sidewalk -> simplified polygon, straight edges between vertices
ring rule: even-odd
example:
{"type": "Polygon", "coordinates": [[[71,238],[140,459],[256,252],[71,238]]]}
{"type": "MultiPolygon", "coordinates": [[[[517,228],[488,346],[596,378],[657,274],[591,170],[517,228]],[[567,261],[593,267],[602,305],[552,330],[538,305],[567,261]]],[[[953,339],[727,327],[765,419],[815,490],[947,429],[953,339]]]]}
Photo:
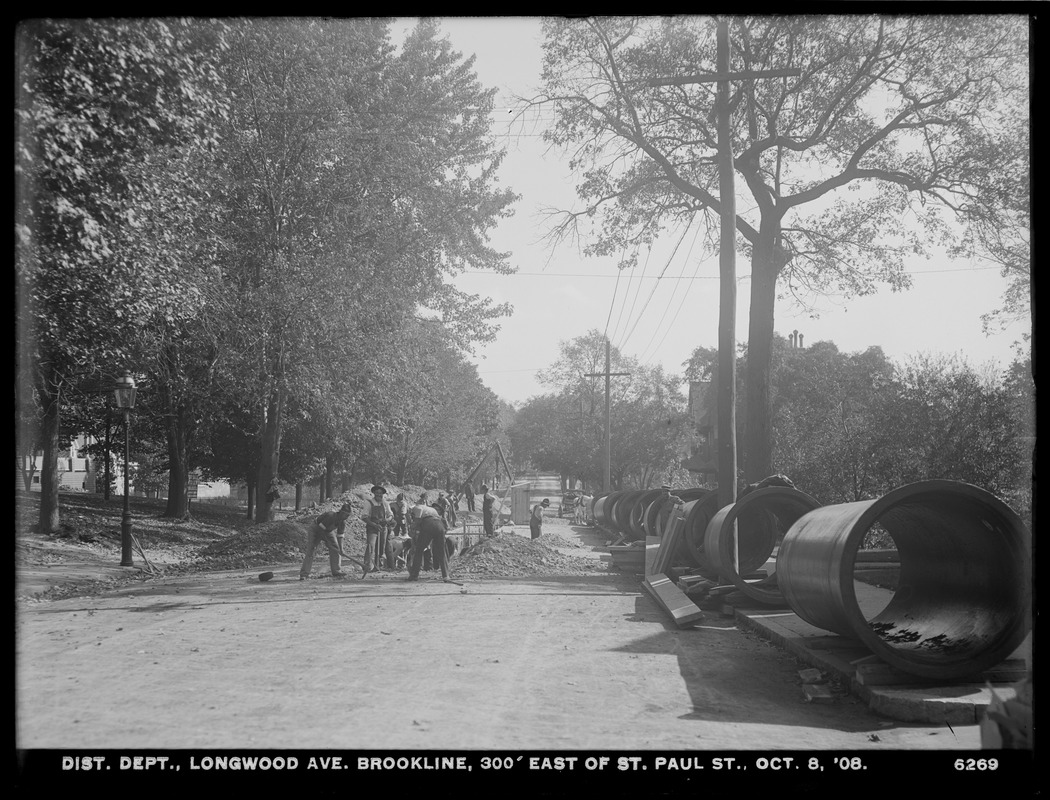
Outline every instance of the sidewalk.
{"type": "MultiPolygon", "coordinates": [[[[738,623],[772,641],[806,663],[849,686],[854,694],[867,702],[872,711],[901,721],[969,725],[979,722],[991,699],[993,689],[1001,699],[1015,697],[1014,682],[983,681],[931,683],[916,677],[914,681],[887,685],[864,685],[856,680],[857,661],[872,658],[871,651],[860,642],[813,626],[788,609],[772,609],[755,605],[746,608],[733,606],[732,612],[738,623]]],[[[857,581],[855,587],[859,607],[869,618],[884,608],[892,596],[891,591],[857,581]]],[[[1031,667],[1032,637],[1030,633],[1011,659],[1021,659],[1031,667]]]]}

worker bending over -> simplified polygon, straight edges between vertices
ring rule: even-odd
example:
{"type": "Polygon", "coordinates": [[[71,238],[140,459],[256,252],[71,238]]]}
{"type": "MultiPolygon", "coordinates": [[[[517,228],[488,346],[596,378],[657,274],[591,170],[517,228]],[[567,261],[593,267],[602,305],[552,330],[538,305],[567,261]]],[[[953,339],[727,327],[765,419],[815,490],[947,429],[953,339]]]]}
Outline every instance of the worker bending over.
{"type": "Polygon", "coordinates": [[[409,512],[409,530],[413,542],[411,562],[409,569],[409,581],[417,581],[423,563],[424,551],[429,547],[440,568],[444,580],[449,580],[448,558],[445,543],[445,535],[447,528],[447,522],[435,509],[428,506],[421,500],[409,512]]]}
{"type": "Polygon", "coordinates": [[[342,542],[345,531],[345,521],[351,515],[353,508],[351,503],[345,503],[336,511],[323,513],[312,523],[308,526],[306,552],[300,571],[300,580],[306,580],[311,572],[314,553],[317,543],[323,540],[328,550],[332,577],[342,577],[340,554],[342,550],[342,542]]]}

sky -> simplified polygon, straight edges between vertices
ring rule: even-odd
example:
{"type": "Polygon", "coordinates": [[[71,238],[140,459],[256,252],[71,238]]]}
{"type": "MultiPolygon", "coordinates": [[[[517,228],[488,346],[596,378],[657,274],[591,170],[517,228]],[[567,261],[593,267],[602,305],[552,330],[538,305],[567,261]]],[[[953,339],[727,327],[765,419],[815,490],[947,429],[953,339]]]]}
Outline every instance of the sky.
{"type": "MultiPolygon", "coordinates": [[[[666,372],[679,374],[696,346],[717,348],[718,302],[718,259],[699,260],[699,245],[690,249],[691,231],[676,248],[678,236],[670,237],[653,253],[644,271],[618,273],[614,260],[586,257],[575,247],[564,243],[552,249],[544,240],[550,224],[543,209],[578,207],[574,179],[562,154],[549,151],[540,136],[547,113],[515,114],[514,98],[530,96],[540,84],[542,35],[539,17],[440,17],[441,29],[459,53],[476,56],[475,70],[484,88],[497,88],[493,130],[507,153],[500,170],[500,184],[520,195],[514,215],[491,233],[490,245],[509,254],[517,275],[502,275],[469,271],[455,279],[459,289],[513,304],[514,314],[503,320],[495,341],[478,346],[472,359],[484,383],[503,400],[517,405],[551,389],[539,383],[545,369],[559,358],[560,344],[595,330],[606,332],[614,347],[646,366],[662,365],[666,372]]],[[[797,330],[806,346],[822,340],[832,340],[842,352],[858,352],[877,345],[897,363],[919,354],[957,354],[974,366],[1009,364],[1027,324],[1016,324],[993,336],[983,332],[981,316],[998,308],[1007,284],[997,268],[985,262],[922,258],[906,264],[914,285],[896,294],[885,288],[869,298],[819,299],[815,311],[780,299],[775,310],[775,331],[784,337],[797,330]]],[[[737,253],[737,342],[746,344],[750,287],[748,259],[737,253]]],[[[404,18],[401,29],[414,23],[404,18]]]]}

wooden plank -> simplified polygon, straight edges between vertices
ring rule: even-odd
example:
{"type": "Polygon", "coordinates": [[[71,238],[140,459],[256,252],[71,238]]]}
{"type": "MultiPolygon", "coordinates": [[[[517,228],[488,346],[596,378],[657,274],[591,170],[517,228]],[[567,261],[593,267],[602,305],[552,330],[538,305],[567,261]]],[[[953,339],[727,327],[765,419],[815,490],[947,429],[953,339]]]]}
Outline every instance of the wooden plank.
{"type": "Polygon", "coordinates": [[[672,565],[678,546],[684,519],[681,514],[681,506],[676,506],[671,518],[668,523],[667,530],[660,539],[659,549],[654,566],[653,574],[666,574],[672,565]]]}
{"type": "Polygon", "coordinates": [[[647,577],[643,582],[643,587],[653,596],[656,601],[671,617],[675,624],[681,627],[687,626],[703,620],[705,614],[668,578],[661,573],[647,577]]]}
{"type": "MultiPolygon", "coordinates": [[[[854,678],[858,684],[866,686],[883,686],[906,685],[931,682],[929,678],[924,678],[905,672],[880,660],[878,661],[857,663],[854,678]]],[[[997,682],[1008,683],[1023,679],[1027,672],[1024,659],[1010,659],[973,677],[948,682],[997,682]]]]}
{"type": "Polygon", "coordinates": [[[645,557],[645,574],[648,576],[655,574],[654,566],[659,553],[661,544],[660,537],[654,536],[646,536],[645,557]]]}

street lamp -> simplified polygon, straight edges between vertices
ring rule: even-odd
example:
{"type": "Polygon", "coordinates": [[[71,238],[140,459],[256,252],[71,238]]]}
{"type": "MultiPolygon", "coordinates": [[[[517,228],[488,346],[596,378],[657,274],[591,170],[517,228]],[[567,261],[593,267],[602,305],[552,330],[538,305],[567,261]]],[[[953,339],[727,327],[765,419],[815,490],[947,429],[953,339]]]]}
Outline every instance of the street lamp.
{"type": "Polygon", "coordinates": [[[124,449],[124,491],[123,512],[121,528],[121,559],[120,566],[133,566],[132,553],[132,527],[129,503],[129,434],[130,412],[134,407],[136,395],[136,386],[131,374],[126,372],[123,377],[119,378],[114,387],[114,394],[117,406],[123,413],[124,430],[125,434],[124,449]]]}

